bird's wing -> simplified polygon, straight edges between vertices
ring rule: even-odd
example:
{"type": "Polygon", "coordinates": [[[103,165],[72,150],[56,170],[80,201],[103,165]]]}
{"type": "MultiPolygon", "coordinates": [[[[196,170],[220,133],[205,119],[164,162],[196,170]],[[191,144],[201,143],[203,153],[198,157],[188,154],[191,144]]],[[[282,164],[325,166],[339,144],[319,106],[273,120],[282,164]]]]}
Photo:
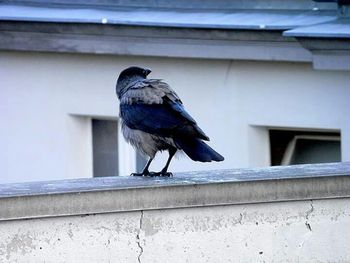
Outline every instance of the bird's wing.
{"type": "Polygon", "coordinates": [[[131,84],[121,99],[121,104],[131,104],[137,102],[142,102],[146,104],[162,104],[165,96],[172,101],[182,103],[178,95],[173,91],[169,85],[161,80],[157,79],[146,79],[142,81],[137,81],[131,84]]]}
{"type": "Polygon", "coordinates": [[[147,80],[139,82],[132,86],[125,92],[121,101],[120,108],[121,116],[125,122],[130,128],[144,131],[153,134],[166,137],[181,136],[189,136],[209,140],[209,139],[197,125],[195,120],[187,113],[183,106],[181,101],[176,93],[165,83],[159,80],[147,80]]]}

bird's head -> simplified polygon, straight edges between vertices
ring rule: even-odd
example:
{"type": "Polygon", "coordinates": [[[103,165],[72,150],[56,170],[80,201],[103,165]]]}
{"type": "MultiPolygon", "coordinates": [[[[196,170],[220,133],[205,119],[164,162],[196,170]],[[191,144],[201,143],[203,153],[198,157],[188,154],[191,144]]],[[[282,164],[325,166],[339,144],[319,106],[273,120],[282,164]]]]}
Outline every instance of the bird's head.
{"type": "Polygon", "coordinates": [[[133,78],[147,78],[147,77],[151,72],[151,70],[150,69],[134,66],[133,66],[125,69],[121,72],[118,78],[118,82],[126,79],[133,78]]]}
{"type": "Polygon", "coordinates": [[[151,72],[151,70],[147,68],[137,67],[138,66],[133,66],[125,69],[120,73],[117,81],[116,90],[118,96],[118,98],[124,89],[131,83],[138,80],[142,80],[147,78],[147,77],[151,72]]]}

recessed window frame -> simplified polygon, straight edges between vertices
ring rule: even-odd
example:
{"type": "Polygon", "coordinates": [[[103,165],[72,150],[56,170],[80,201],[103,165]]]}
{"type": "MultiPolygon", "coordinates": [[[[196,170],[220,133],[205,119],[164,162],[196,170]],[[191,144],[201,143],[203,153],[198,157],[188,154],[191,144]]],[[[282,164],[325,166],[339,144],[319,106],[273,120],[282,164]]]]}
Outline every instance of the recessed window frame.
{"type": "MultiPolygon", "coordinates": [[[[118,176],[128,176],[137,170],[137,160],[140,159],[137,155],[137,153],[133,147],[128,143],[125,140],[122,134],[121,127],[121,123],[119,118],[106,117],[96,116],[90,116],[91,126],[91,137],[92,141],[93,133],[93,120],[117,121],[117,134],[116,138],[117,142],[118,170],[118,176]]],[[[91,151],[92,159],[91,157],[92,163],[93,161],[93,142],[91,142],[91,146],[92,152],[91,151]]],[[[92,164],[92,176],[95,177],[93,172],[93,162],[92,164]]]]}
{"type": "Polygon", "coordinates": [[[279,165],[291,165],[292,163],[293,155],[295,151],[298,140],[306,140],[331,141],[340,142],[340,162],[341,160],[341,134],[340,130],[316,129],[308,129],[292,127],[277,128],[273,127],[268,127],[269,135],[270,157],[270,166],[279,165]],[[280,164],[273,164],[272,148],[271,135],[271,131],[289,132],[291,133],[295,132],[295,134],[289,142],[286,147],[283,155],[280,164]]]}

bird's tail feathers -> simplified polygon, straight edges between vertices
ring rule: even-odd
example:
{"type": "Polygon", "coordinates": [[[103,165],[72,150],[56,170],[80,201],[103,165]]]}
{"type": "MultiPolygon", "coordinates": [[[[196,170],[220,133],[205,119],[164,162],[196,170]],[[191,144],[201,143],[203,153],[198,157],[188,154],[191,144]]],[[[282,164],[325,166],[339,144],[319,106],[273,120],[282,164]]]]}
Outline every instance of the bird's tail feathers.
{"type": "Polygon", "coordinates": [[[196,138],[186,139],[182,139],[174,138],[175,143],[193,160],[196,161],[204,162],[219,161],[223,161],[224,157],[222,156],[205,143],[201,140],[196,138]]]}

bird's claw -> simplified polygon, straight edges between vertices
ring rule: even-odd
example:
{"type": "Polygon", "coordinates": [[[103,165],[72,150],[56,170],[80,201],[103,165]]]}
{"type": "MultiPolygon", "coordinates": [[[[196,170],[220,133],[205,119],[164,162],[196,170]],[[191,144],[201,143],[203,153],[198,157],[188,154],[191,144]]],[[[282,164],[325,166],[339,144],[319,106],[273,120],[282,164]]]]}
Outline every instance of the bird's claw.
{"type": "Polygon", "coordinates": [[[160,171],[162,172],[156,172],[140,173],[133,173],[129,175],[132,176],[137,176],[154,177],[158,177],[156,176],[163,177],[171,177],[174,175],[170,172],[164,172],[160,171]]]}
{"type": "Polygon", "coordinates": [[[149,176],[150,176],[154,177],[152,176],[167,177],[171,177],[174,175],[170,172],[151,172],[149,176]]]}
{"type": "Polygon", "coordinates": [[[148,173],[141,172],[143,173],[131,173],[130,176],[150,176],[150,175],[149,171],[148,173]]]}

